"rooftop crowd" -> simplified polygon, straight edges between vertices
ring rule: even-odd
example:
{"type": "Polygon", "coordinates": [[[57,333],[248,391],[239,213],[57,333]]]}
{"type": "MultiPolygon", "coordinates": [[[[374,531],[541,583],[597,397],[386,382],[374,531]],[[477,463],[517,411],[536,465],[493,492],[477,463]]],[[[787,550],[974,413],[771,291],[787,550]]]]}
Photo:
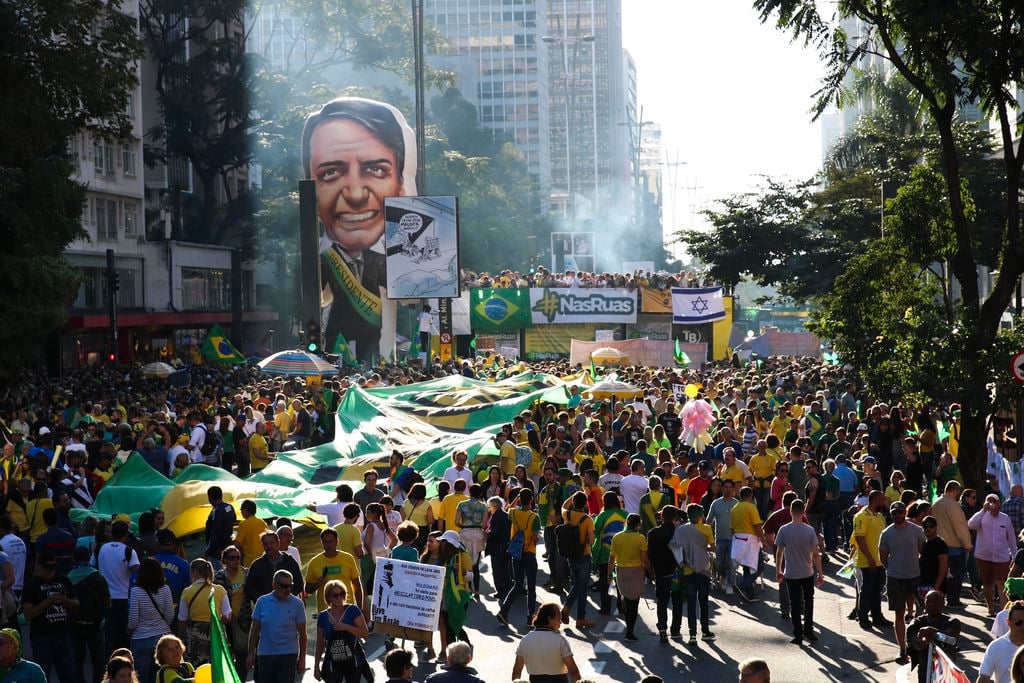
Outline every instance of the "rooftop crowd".
{"type": "MultiPolygon", "coordinates": [[[[698,647],[717,638],[708,602],[763,601],[777,606],[779,624],[799,647],[816,643],[815,592],[826,579],[855,584],[858,604],[849,616],[859,627],[897,645],[901,662],[911,662],[923,682],[931,644],[955,659],[963,644],[958,610],[985,610],[993,622],[978,680],[1024,680],[1024,551],[1019,550],[1024,519],[1024,491],[1000,491],[993,477],[982,490],[965,489],[957,466],[958,406],[879,401],[863,388],[853,369],[808,358],[774,357],[753,365],[718,363],[694,369],[624,367],[616,377],[639,388],[637,397],[618,401],[590,399],[574,387],[566,405],[535,405],[495,432],[498,456],[473,459],[456,450],[441,480],[426,483],[400,452],[356,481],[338,482],[335,501],[312,507],[325,518],[318,553],[302,557],[291,520],[266,516],[251,499],[227,502],[217,485],[207,488],[211,507],[204,537],[191,551],[167,528],[162,511],[71,523],[71,508],[88,508],[111,475],[135,452],[164,476],[175,476],[195,462],[220,466],[244,478],[268,465],[279,451],[330,441],[337,407],[348,388],[404,384],[454,373],[486,379],[499,371],[491,364],[438,362],[426,370],[393,366],[350,370],[311,390],[298,380],[261,376],[251,369],[195,368],[191,386],[176,389],[127,367],[83,368],[58,380],[27,373],[2,393],[0,561],[4,629],[0,631],[0,681],[42,681],[55,671],[62,681],[189,681],[211,655],[211,604],[225,625],[239,678],[278,682],[306,668],[308,654],[318,681],[370,681],[364,642],[372,631],[366,612],[376,557],[442,565],[448,580],[483,606],[469,611],[446,593],[437,637],[417,644],[419,660],[447,665],[427,681],[482,681],[472,670],[472,631],[486,618],[523,636],[507,659],[511,677],[543,682],[583,680],[563,628],[590,629],[609,619],[622,619],[625,642],[655,637],[663,647],[698,647]],[[681,438],[688,399],[678,389],[694,383],[714,413],[710,444],[699,451],[681,438]],[[640,611],[644,595],[655,603],[656,632],[645,633],[640,611]],[[307,644],[306,619],[315,620],[315,639],[307,644]]],[[[411,680],[414,655],[388,639],[384,666],[391,681],[411,680]]],[[[741,664],[741,681],[769,680],[767,662],[751,659],[741,664]]],[[[577,369],[551,360],[531,369],[565,375],[577,369]]]]}
{"type": "Polygon", "coordinates": [[[566,288],[570,287],[583,288],[622,288],[631,290],[639,288],[649,288],[657,290],[665,290],[675,287],[710,287],[716,285],[710,277],[696,272],[682,271],[671,273],[663,271],[644,271],[640,270],[624,273],[595,273],[571,270],[560,272],[553,272],[540,265],[536,270],[523,274],[514,270],[506,270],[492,275],[486,272],[477,273],[466,270],[462,270],[462,283],[464,287],[477,288],[566,288]]]}

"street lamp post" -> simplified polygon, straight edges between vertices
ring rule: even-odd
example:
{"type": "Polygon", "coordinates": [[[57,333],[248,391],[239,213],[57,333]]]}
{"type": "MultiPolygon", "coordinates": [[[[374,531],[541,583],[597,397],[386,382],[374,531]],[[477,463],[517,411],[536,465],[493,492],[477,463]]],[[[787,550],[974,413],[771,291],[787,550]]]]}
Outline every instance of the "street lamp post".
{"type": "Polygon", "coordinates": [[[542,36],[541,40],[546,43],[560,45],[563,59],[563,83],[566,147],[566,183],[569,205],[570,225],[574,228],[576,218],[573,171],[573,155],[574,151],[572,125],[575,113],[575,84],[579,47],[582,42],[591,43],[595,41],[595,36],[589,34],[581,36],[542,36]],[[573,85],[570,91],[570,75],[568,53],[568,46],[573,46],[572,74],[571,78],[573,85]]]}

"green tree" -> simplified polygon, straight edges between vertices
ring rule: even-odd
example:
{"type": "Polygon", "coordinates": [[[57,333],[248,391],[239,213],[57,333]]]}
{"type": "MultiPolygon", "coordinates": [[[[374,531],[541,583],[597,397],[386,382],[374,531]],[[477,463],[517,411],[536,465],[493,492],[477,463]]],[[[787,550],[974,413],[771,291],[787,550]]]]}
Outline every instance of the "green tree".
{"type": "Polygon", "coordinates": [[[85,236],[80,221],[86,188],[71,178],[75,170],[67,150],[70,139],[84,129],[97,137],[125,138],[132,130],[123,105],[136,82],[134,62],[141,55],[133,18],[120,13],[119,1],[90,0],[68,3],[13,0],[0,4],[0,90],[9,95],[0,111],[4,140],[0,145],[0,233],[4,246],[0,253],[0,288],[9,294],[0,300],[0,316],[9,323],[0,330],[0,375],[13,374],[21,365],[36,360],[44,343],[64,324],[67,304],[73,299],[80,280],[62,253],[68,244],[85,236]]]}
{"type": "Polygon", "coordinates": [[[1021,238],[1020,202],[1024,141],[1021,118],[1013,92],[1024,79],[1024,4],[999,0],[974,0],[970,2],[924,2],[920,0],[840,0],[834,6],[834,17],[821,17],[815,0],[755,0],[754,7],[765,22],[772,21],[780,29],[817,50],[828,71],[814,105],[818,115],[841,95],[844,77],[863,54],[879,54],[907,81],[920,98],[939,139],[939,158],[952,237],[949,267],[959,286],[960,331],[964,341],[955,347],[957,372],[966,378],[959,397],[962,408],[960,466],[970,484],[979,484],[985,468],[985,424],[993,405],[986,385],[993,377],[985,356],[999,338],[1000,322],[1024,270],[1024,242],[1021,238]],[[998,121],[997,151],[1002,163],[1000,190],[1006,202],[996,256],[999,272],[989,297],[982,298],[978,278],[979,254],[977,237],[964,192],[964,152],[956,137],[956,123],[960,104],[976,100],[986,113],[998,121]],[[858,36],[849,36],[836,19],[856,18],[862,26],[858,36]]]}

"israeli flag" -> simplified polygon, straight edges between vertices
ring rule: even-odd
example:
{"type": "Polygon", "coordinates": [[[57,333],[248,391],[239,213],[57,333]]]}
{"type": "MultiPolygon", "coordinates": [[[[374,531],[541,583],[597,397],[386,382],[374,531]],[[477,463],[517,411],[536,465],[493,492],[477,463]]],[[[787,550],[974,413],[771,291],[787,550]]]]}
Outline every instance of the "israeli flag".
{"type": "Polygon", "coordinates": [[[722,286],[710,288],[672,288],[671,292],[672,300],[673,323],[683,325],[695,325],[724,319],[725,315],[722,286]]]}

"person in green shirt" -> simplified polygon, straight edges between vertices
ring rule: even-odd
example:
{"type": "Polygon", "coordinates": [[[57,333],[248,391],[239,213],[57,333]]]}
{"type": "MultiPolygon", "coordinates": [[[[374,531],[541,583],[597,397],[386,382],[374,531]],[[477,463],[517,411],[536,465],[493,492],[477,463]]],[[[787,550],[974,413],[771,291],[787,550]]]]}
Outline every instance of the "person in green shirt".
{"type": "Polygon", "coordinates": [[[419,532],[419,528],[414,522],[406,521],[398,526],[397,533],[399,545],[394,548],[391,553],[391,558],[404,561],[413,562],[419,562],[419,553],[413,544],[417,539],[419,532]]]}
{"type": "Polygon", "coordinates": [[[649,492],[641,497],[639,507],[642,525],[642,532],[645,537],[650,530],[658,526],[658,515],[661,509],[672,502],[669,496],[661,492],[662,482],[661,477],[653,475],[649,477],[649,492]]]}
{"type": "Polygon", "coordinates": [[[600,614],[606,615],[610,614],[611,604],[611,597],[609,593],[609,579],[608,564],[612,537],[625,529],[627,514],[621,507],[619,497],[615,491],[606,491],[603,497],[603,510],[595,520],[595,530],[592,554],[593,562],[598,566],[598,590],[600,597],[600,614]]]}
{"type": "Polygon", "coordinates": [[[41,667],[35,663],[21,658],[21,635],[16,629],[6,628],[0,631],[0,680],[7,681],[16,681],[20,683],[46,683],[47,679],[41,667]]]}

